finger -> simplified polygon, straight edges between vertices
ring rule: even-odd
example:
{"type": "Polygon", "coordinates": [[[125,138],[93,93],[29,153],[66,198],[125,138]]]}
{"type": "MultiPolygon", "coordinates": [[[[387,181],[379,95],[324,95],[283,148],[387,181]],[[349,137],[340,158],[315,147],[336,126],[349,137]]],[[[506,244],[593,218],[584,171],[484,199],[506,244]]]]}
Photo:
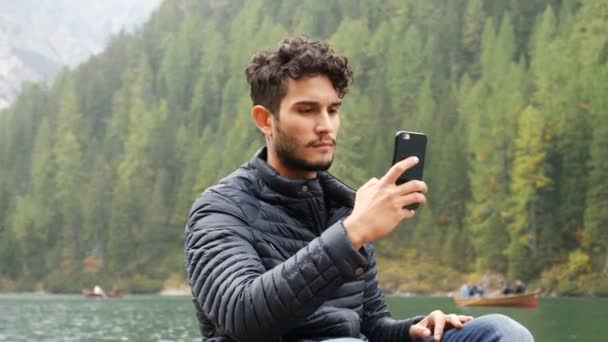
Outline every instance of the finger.
{"type": "Polygon", "coordinates": [[[417,324],[412,326],[411,327],[409,333],[413,340],[419,339],[423,339],[431,336],[431,331],[427,328],[421,325],[417,324]]]}
{"type": "Polygon", "coordinates": [[[425,195],[421,193],[415,192],[404,196],[400,197],[398,205],[402,208],[403,208],[412,204],[417,203],[422,204],[426,203],[427,200],[425,195]]]}
{"type": "Polygon", "coordinates": [[[458,319],[463,323],[465,323],[474,319],[474,317],[473,316],[463,315],[458,315],[458,319]]]}
{"type": "Polygon", "coordinates": [[[434,330],[434,340],[438,342],[439,340],[440,342],[445,326],[445,324],[446,316],[440,316],[435,319],[434,330]]]}
{"type": "Polygon", "coordinates": [[[463,323],[462,323],[457,315],[453,314],[449,315],[448,315],[447,319],[448,321],[453,327],[458,329],[462,327],[463,323]]]}
{"type": "Polygon", "coordinates": [[[428,188],[426,183],[422,181],[418,180],[412,180],[398,186],[397,188],[398,193],[405,195],[414,192],[426,193],[428,192],[428,188]]]}
{"type": "Polygon", "coordinates": [[[407,208],[403,208],[402,212],[403,212],[401,221],[402,220],[407,219],[409,219],[415,216],[415,211],[407,208]]]}
{"type": "Polygon", "coordinates": [[[382,178],[381,180],[387,184],[395,184],[398,178],[407,170],[416,165],[419,161],[417,157],[413,156],[414,157],[409,157],[405,159],[394,164],[382,178]]]}

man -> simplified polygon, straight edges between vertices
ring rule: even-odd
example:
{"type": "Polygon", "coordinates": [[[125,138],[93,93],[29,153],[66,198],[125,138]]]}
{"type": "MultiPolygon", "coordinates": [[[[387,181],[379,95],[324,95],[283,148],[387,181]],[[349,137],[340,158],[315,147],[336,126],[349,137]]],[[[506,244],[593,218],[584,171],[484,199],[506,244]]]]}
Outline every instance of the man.
{"type": "Polygon", "coordinates": [[[106,293],[105,292],[99,285],[95,285],[93,290],[93,294],[97,296],[103,297],[107,297],[106,293]]]}
{"type": "Polygon", "coordinates": [[[470,296],[471,289],[468,283],[464,283],[460,288],[460,297],[463,298],[469,298],[470,296]]]}
{"type": "Polygon", "coordinates": [[[526,289],[526,285],[519,279],[516,279],[515,283],[514,284],[514,293],[519,294],[524,293],[526,289]]]}
{"type": "Polygon", "coordinates": [[[378,285],[372,241],[388,234],[403,220],[413,217],[416,213],[403,207],[415,203],[424,203],[427,185],[419,180],[397,186],[395,182],[398,176],[418,162],[414,156],[396,164],[380,179],[373,178],[355,192],[325,171],[332,165],[340,119],[340,106],[352,76],[346,57],[335,55],[327,43],[292,37],[282,42],[277,50],[259,53],[253,57],[246,71],[253,102],[252,117],[267,143],[249,162],[204,192],[194,203],[186,228],[185,250],[187,271],[201,331],[206,341],[385,341],[408,341],[420,339],[451,341],[533,341],[530,333],[524,327],[504,316],[496,315],[477,318],[434,311],[430,315],[401,320],[391,319],[378,285]]]}

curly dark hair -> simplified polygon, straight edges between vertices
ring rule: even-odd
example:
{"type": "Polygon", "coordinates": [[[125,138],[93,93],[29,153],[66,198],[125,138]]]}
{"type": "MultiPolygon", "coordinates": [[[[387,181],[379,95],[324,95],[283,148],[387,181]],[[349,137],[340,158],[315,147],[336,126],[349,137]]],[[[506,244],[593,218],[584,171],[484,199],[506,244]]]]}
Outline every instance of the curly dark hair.
{"type": "Polygon", "coordinates": [[[260,52],[253,56],[245,71],[250,88],[250,95],[254,105],[261,105],[267,108],[276,116],[279,110],[281,100],[285,96],[287,91],[285,81],[287,77],[297,80],[303,77],[321,75],[327,76],[338,94],[339,98],[343,98],[352,80],[352,72],[346,57],[335,54],[327,42],[311,40],[305,37],[292,37],[284,40],[280,43],[278,49],[260,52]]]}

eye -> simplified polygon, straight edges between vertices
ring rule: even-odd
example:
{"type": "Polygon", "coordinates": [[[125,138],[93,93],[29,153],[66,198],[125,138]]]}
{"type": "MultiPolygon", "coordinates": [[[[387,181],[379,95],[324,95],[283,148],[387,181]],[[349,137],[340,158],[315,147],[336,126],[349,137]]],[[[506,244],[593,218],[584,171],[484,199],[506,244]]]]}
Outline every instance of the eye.
{"type": "Polygon", "coordinates": [[[314,113],[314,109],[311,107],[304,107],[300,109],[299,112],[305,114],[310,114],[314,113]]]}
{"type": "Polygon", "coordinates": [[[328,113],[331,115],[337,115],[339,112],[339,108],[332,108],[330,109],[329,109],[328,113]]]}

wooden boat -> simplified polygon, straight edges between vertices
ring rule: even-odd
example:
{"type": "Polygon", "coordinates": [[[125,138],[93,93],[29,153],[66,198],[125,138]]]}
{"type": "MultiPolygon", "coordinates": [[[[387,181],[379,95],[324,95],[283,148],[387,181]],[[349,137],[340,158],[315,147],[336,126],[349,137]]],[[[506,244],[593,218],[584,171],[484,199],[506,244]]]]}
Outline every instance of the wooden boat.
{"type": "Polygon", "coordinates": [[[88,298],[120,298],[124,295],[123,294],[117,291],[110,291],[109,293],[105,294],[99,294],[94,292],[94,291],[86,289],[83,289],[82,292],[83,296],[87,297],[88,298]]]}
{"type": "Polygon", "coordinates": [[[538,302],[537,298],[540,291],[536,291],[518,294],[512,294],[494,297],[479,297],[463,298],[455,297],[453,298],[456,305],[461,306],[500,306],[523,307],[534,307],[538,306],[538,302]]]}

